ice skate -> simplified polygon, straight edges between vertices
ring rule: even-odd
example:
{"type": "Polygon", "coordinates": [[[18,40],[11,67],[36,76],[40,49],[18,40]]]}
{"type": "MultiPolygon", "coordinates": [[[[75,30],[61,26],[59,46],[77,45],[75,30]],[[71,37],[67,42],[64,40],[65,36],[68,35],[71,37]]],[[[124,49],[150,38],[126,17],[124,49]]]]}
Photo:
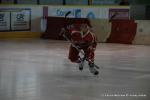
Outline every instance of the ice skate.
{"type": "Polygon", "coordinates": [[[79,65],[79,70],[82,71],[83,69],[83,67],[84,63],[82,62],[80,62],[79,65]]]}
{"type": "Polygon", "coordinates": [[[79,70],[82,71],[84,66],[84,61],[85,59],[84,58],[80,58],[79,66],[79,70]]]}
{"type": "Polygon", "coordinates": [[[96,75],[100,74],[99,73],[95,67],[94,68],[94,63],[89,63],[89,69],[92,74],[96,75]]]}

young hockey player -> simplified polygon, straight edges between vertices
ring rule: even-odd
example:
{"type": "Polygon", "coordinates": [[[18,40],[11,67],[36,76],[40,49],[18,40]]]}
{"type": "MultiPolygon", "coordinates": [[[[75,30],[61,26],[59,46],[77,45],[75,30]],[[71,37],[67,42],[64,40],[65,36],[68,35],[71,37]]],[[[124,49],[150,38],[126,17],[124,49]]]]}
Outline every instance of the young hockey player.
{"type": "Polygon", "coordinates": [[[98,75],[99,73],[94,65],[94,52],[96,48],[97,43],[96,38],[96,37],[93,32],[92,32],[90,27],[86,24],[81,24],[78,30],[74,25],[72,25],[66,29],[68,29],[68,30],[70,39],[72,43],[70,47],[69,53],[69,57],[67,58],[69,58],[71,62],[79,63],[79,69],[82,70],[83,70],[83,66],[84,60],[87,60],[89,65],[89,68],[90,72],[94,74],[94,75],[98,75]],[[84,52],[84,56],[82,59],[79,54],[81,52],[78,50],[82,50],[84,52]]]}

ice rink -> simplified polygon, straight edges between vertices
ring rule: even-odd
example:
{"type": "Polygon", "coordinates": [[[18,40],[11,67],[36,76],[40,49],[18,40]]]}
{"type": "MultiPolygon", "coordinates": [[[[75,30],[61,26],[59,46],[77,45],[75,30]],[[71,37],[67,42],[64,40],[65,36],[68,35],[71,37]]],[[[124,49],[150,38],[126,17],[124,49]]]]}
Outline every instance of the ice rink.
{"type": "Polygon", "coordinates": [[[82,72],[78,70],[78,65],[70,62],[67,58],[68,54],[69,43],[63,41],[43,40],[10,41],[8,41],[0,41],[0,100],[150,100],[150,46],[138,45],[112,44],[104,44],[102,43],[98,44],[97,49],[95,53],[96,57],[95,59],[95,63],[100,66],[100,74],[97,76],[92,75],[89,70],[86,63],[84,69],[82,72]]]}

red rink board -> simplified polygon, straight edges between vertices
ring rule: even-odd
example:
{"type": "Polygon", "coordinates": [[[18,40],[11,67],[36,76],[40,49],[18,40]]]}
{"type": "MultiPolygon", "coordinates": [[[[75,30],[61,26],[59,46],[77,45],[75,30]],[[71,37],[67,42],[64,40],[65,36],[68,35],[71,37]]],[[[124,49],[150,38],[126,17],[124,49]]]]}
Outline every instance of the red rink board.
{"type": "Polygon", "coordinates": [[[115,20],[111,21],[112,23],[111,29],[111,33],[108,39],[107,40],[108,43],[121,43],[128,44],[132,44],[132,42],[136,34],[137,23],[134,22],[134,20],[115,20]]]}

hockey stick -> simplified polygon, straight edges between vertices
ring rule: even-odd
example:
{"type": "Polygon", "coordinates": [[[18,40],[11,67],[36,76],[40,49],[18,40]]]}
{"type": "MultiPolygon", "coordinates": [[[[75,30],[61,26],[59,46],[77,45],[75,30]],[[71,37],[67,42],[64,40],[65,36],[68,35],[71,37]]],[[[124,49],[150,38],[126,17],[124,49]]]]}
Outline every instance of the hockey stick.
{"type": "MultiPolygon", "coordinates": [[[[75,48],[80,52],[80,49],[76,47],[76,46],[65,34],[65,32],[63,34],[63,36],[64,38],[71,43],[74,48],[75,48]]],[[[65,14],[65,18],[67,18],[70,13],[71,15],[71,11],[69,11],[65,14]]],[[[83,52],[81,52],[84,56],[86,54],[83,52]]],[[[65,28],[61,33],[61,35],[64,30],[65,31],[65,28]]]]}

